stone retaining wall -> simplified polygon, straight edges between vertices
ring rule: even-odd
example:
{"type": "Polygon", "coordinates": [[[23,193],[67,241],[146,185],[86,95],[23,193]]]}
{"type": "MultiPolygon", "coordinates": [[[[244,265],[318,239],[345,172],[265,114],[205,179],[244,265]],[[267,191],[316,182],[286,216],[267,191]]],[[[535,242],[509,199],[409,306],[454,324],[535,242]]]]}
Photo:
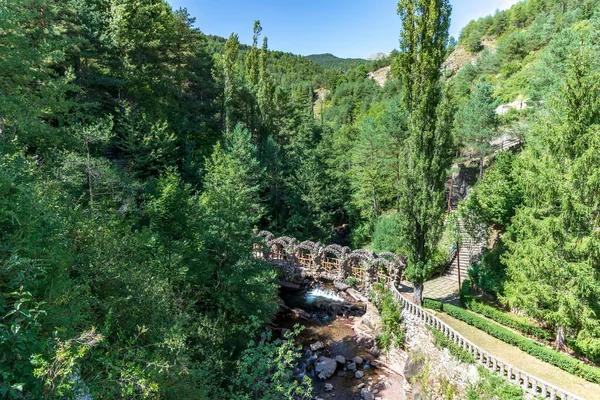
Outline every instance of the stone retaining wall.
{"type": "Polygon", "coordinates": [[[496,373],[511,383],[521,387],[524,391],[537,397],[548,398],[552,400],[560,399],[565,400],[583,400],[582,398],[546,382],[505,362],[498,358],[484,351],[468,340],[431,313],[420,307],[406,298],[394,287],[390,288],[397,301],[399,301],[407,312],[420,320],[425,324],[432,326],[440,331],[457,345],[471,354],[477,362],[485,367],[489,370],[496,373]]]}

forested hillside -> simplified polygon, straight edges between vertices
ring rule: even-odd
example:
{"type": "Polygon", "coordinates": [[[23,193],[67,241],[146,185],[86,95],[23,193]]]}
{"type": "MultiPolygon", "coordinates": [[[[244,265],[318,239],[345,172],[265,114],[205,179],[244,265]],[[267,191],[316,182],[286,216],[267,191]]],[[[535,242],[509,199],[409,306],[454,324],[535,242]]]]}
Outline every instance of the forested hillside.
{"type": "Polygon", "coordinates": [[[461,33],[458,45],[480,57],[466,65],[449,81],[455,81],[458,102],[464,101],[455,123],[476,153],[484,155],[490,152],[475,139],[503,133],[524,138],[523,151],[517,154],[501,154],[477,184],[469,200],[461,205],[461,213],[469,223],[471,235],[487,238],[488,250],[469,273],[476,285],[499,299],[502,304],[530,317],[553,334],[557,348],[578,352],[591,360],[600,361],[599,291],[598,228],[597,212],[598,202],[597,170],[600,166],[597,159],[600,116],[600,106],[598,102],[599,64],[600,4],[596,1],[556,1],[528,0],[517,4],[508,10],[469,23],[461,33]],[[516,100],[525,104],[525,109],[517,111],[513,103],[494,118],[493,107],[516,100]]]}
{"type": "Polygon", "coordinates": [[[309,55],[305,57],[320,65],[326,68],[335,68],[343,71],[356,66],[367,63],[367,60],[363,59],[355,58],[341,58],[337,57],[329,53],[324,54],[317,54],[309,55]]]}
{"type": "Polygon", "coordinates": [[[252,255],[253,229],[265,229],[281,235],[408,255],[407,277],[419,287],[448,260],[445,185],[454,171],[475,166],[481,178],[460,210],[470,227],[491,237],[488,253],[473,270],[472,281],[508,305],[557,335],[557,343],[596,361],[600,358],[599,193],[600,61],[600,3],[596,0],[528,0],[465,26],[457,47],[479,58],[440,80],[441,64],[454,49],[448,42],[449,7],[442,1],[440,34],[430,37],[402,32],[400,50],[383,59],[349,64],[269,50],[261,22],[255,21],[253,44],[243,47],[235,33],[226,39],[203,34],[186,10],[172,10],[165,0],[13,0],[0,5],[0,398],[66,398],[76,390],[88,391],[95,398],[268,399],[300,398],[311,391],[308,380],[291,380],[296,353],[293,341],[260,340],[279,305],[277,273],[252,255]],[[506,133],[524,139],[523,152],[496,157],[490,141],[506,133]],[[391,73],[383,88],[367,76],[368,72],[391,65],[391,73]],[[527,102],[528,109],[496,115],[497,106],[516,100],[527,102]],[[430,52],[423,59],[416,49],[430,52]]]}

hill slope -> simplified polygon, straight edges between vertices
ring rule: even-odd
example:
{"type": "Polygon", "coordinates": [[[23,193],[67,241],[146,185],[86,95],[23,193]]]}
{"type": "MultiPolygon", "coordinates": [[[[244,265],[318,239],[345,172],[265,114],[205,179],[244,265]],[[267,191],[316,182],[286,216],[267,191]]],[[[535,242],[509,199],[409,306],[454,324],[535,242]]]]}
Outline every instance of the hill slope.
{"type": "Polygon", "coordinates": [[[309,59],[316,63],[321,65],[326,68],[333,68],[341,70],[346,70],[361,64],[366,64],[368,61],[364,59],[356,58],[340,58],[333,55],[334,54],[327,53],[323,54],[316,54],[305,56],[309,59]]]}

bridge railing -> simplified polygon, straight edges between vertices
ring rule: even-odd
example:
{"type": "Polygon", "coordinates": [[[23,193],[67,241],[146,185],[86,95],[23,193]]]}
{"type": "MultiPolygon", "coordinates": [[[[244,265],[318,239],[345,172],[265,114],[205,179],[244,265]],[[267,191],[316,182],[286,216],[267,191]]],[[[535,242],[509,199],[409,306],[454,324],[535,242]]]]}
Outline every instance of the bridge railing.
{"type": "Polygon", "coordinates": [[[404,310],[425,324],[439,330],[449,339],[453,341],[456,345],[470,353],[475,358],[476,362],[482,365],[489,370],[496,373],[509,382],[520,387],[526,392],[538,397],[554,400],[558,399],[567,400],[583,400],[582,398],[542,380],[494,356],[483,350],[468,340],[434,315],[409,300],[400,293],[395,287],[390,287],[394,298],[402,304],[404,310]]]}

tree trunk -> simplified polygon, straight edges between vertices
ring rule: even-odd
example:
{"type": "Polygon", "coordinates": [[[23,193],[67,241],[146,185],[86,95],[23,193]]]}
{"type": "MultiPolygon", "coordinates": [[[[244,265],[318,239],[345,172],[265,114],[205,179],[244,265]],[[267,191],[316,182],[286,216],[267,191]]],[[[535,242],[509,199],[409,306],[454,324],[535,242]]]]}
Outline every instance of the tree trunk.
{"type": "Polygon", "coordinates": [[[422,283],[414,283],[414,287],[413,298],[414,301],[417,305],[422,306],[423,300],[423,296],[424,284],[422,283]]]}
{"type": "Polygon", "coordinates": [[[482,179],[483,177],[484,161],[483,155],[480,159],[480,171],[479,178],[482,179]]]}
{"type": "Polygon", "coordinates": [[[88,183],[89,187],[90,205],[92,205],[94,200],[93,191],[92,177],[91,164],[89,148],[89,144],[86,140],[85,144],[87,152],[87,165],[88,183]]]}
{"type": "Polygon", "coordinates": [[[557,329],[556,336],[554,344],[554,348],[557,350],[562,350],[566,348],[566,339],[564,335],[564,330],[563,326],[558,326],[557,329]]]}
{"type": "Polygon", "coordinates": [[[458,242],[457,241],[456,250],[457,261],[458,275],[458,288],[460,294],[461,286],[461,278],[460,259],[460,247],[458,242]]]}

